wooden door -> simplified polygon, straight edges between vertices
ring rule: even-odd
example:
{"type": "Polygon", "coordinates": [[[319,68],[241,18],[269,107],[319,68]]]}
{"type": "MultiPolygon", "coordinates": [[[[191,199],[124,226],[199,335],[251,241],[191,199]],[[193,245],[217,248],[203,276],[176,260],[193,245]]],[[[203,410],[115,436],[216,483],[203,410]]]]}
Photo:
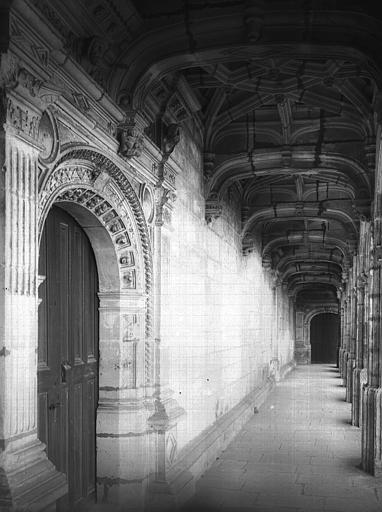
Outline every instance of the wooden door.
{"type": "Polygon", "coordinates": [[[98,302],[97,298],[98,278],[94,255],[86,234],[71,216],[58,207],[53,207],[47,218],[41,241],[39,261],[39,274],[46,277],[40,288],[38,347],[38,434],[41,441],[46,444],[48,457],[58,469],[68,476],[69,494],[65,501],[68,508],[72,510],[77,503],[95,493],[95,417],[97,401],[98,343],[98,302]]]}
{"type": "Polygon", "coordinates": [[[315,316],[311,321],[310,330],[311,352],[311,363],[336,363],[339,332],[339,318],[338,314],[325,313],[315,316]]]}

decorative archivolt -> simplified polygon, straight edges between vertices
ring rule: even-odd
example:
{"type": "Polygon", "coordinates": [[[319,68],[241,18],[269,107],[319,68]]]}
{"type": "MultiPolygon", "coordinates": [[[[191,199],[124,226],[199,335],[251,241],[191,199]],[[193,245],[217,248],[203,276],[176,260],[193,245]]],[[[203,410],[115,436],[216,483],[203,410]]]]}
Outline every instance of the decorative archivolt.
{"type": "Polygon", "coordinates": [[[39,213],[38,224],[40,237],[48,211],[54,203],[74,203],[85,209],[95,217],[99,226],[103,226],[113,246],[119,273],[119,291],[128,292],[144,293],[146,297],[146,316],[145,329],[146,333],[145,352],[146,380],[148,384],[152,381],[153,360],[152,331],[152,255],[148,229],[142,208],[135,192],[123,172],[106,157],[90,149],[72,150],[72,151],[62,156],[55,166],[45,177],[39,186],[39,213]]]}

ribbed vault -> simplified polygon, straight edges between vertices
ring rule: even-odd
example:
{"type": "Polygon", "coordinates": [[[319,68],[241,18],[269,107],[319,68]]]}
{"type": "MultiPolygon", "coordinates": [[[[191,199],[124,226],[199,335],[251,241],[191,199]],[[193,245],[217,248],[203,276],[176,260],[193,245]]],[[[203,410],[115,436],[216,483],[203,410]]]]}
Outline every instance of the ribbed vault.
{"type": "MultiPolygon", "coordinates": [[[[101,29],[101,0],[88,0],[89,16],[98,26],[104,49],[98,57],[98,75],[94,75],[123,108],[143,113],[147,125],[146,132],[159,147],[168,124],[178,124],[204,147],[204,173],[207,222],[217,218],[232,197],[238,206],[241,239],[244,255],[254,249],[261,251],[264,267],[271,269],[287,287],[290,294],[314,301],[316,292],[336,302],[336,293],[351,264],[359,236],[360,219],[368,218],[374,184],[375,144],[375,125],[381,109],[381,60],[380,9],[368,1],[361,3],[290,0],[234,0],[184,1],[169,0],[161,2],[113,0],[114,11],[120,15],[112,31],[101,29]]],[[[89,23],[82,28],[82,41],[89,37],[89,23]]]]}

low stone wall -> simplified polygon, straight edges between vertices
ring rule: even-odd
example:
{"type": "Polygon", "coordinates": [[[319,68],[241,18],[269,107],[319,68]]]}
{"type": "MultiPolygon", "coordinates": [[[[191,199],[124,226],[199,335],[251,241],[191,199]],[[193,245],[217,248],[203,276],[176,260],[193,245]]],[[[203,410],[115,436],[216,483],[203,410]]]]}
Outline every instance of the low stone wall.
{"type": "MultiPolygon", "coordinates": [[[[277,383],[273,377],[269,377],[263,384],[248,395],[238,404],[220,418],[210,427],[206,429],[200,434],[183,449],[179,453],[177,459],[172,468],[169,475],[170,491],[173,495],[176,506],[180,506],[194,495],[196,482],[203,475],[249,420],[253,414],[257,412],[277,383]]],[[[296,365],[294,361],[282,366],[279,374],[281,379],[285,378],[296,365]]]]}

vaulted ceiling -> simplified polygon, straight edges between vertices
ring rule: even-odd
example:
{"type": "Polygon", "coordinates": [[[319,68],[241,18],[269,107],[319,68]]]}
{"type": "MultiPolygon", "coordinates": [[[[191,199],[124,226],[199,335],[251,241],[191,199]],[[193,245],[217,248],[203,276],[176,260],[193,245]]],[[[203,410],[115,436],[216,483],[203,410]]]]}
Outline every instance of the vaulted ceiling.
{"type": "MultiPolygon", "coordinates": [[[[241,235],[244,253],[260,246],[264,266],[273,269],[291,293],[306,297],[336,298],[336,291],[351,264],[359,234],[360,221],[369,217],[374,184],[376,122],[381,112],[382,61],[381,10],[370,1],[236,0],[136,0],[70,0],[64,3],[54,0],[49,3],[67,29],[68,49],[117,102],[128,109],[141,109],[149,122],[179,123],[184,132],[197,136],[204,152],[204,185],[208,221],[218,214],[228,194],[234,195],[241,208],[241,235]]],[[[35,0],[40,9],[45,0],[35,0]]]]}

